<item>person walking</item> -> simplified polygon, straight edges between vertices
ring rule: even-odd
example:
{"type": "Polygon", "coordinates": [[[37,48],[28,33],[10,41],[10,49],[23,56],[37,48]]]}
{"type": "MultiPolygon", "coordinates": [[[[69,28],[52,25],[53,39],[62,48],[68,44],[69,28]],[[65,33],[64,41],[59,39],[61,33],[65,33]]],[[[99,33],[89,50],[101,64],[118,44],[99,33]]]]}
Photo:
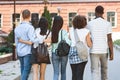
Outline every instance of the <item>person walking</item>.
{"type": "Polygon", "coordinates": [[[55,16],[54,19],[52,29],[51,43],[52,49],[52,61],[54,73],[53,80],[58,80],[59,78],[59,73],[61,73],[61,80],[66,80],[66,67],[68,59],[68,56],[64,56],[62,57],[58,56],[56,50],[58,46],[59,41],[60,43],[61,37],[62,36],[62,39],[63,39],[68,43],[70,44],[70,41],[68,37],[67,31],[61,29],[63,26],[63,18],[60,16],[55,16]],[[62,31],[62,35],[61,35],[61,33],[62,31]]]}
{"type": "MultiPolygon", "coordinates": [[[[36,38],[39,39],[39,42],[34,42],[34,43],[30,41],[26,41],[22,39],[19,39],[19,43],[20,42],[31,45],[32,43],[34,48],[38,47],[39,44],[41,44],[47,40],[45,40],[46,36],[48,27],[48,21],[45,17],[41,17],[39,21],[38,26],[35,31],[36,38]]],[[[38,53],[32,53],[31,58],[32,67],[33,71],[33,80],[45,80],[45,76],[46,64],[48,63],[41,63],[37,61],[37,55],[36,54],[38,53]],[[40,67],[40,72],[39,69],[39,65],[40,67]],[[40,73],[40,77],[39,75],[40,73]]]]}
{"type": "Polygon", "coordinates": [[[26,10],[23,10],[22,15],[23,19],[22,23],[18,25],[15,29],[14,34],[15,32],[15,40],[16,48],[16,52],[18,56],[19,61],[20,59],[21,73],[21,80],[27,80],[31,69],[31,62],[30,64],[31,60],[30,62],[31,58],[31,45],[26,44],[19,42],[19,40],[20,38],[27,41],[30,40],[34,42],[35,41],[35,42],[39,41],[39,40],[36,39],[36,41],[34,39],[33,35],[34,37],[34,28],[29,21],[30,21],[31,14],[29,10],[28,9],[24,9],[26,10]]]}
{"type": "MultiPolygon", "coordinates": [[[[32,62],[33,76],[33,80],[45,80],[45,76],[46,64],[48,63],[40,63],[38,62],[36,57],[37,57],[34,52],[34,54],[33,54],[32,52],[32,61],[30,62],[32,62]],[[40,74],[40,79],[38,75],[40,74]],[[40,72],[39,69],[39,65],[40,67],[40,72]],[[39,74],[38,72],[39,70],[39,74]]],[[[36,33],[37,39],[38,37],[40,41],[38,42],[40,43],[34,43],[33,47],[35,48],[36,47],[40,44],[44,42],[47,32],[48,28],[48,21],[45,17],[41,17],[38,24],[38,27],[35,31],[35,35],[36,33]]]]}
{"type": "Polygon", "coordinates": [[[74,35],[75,30],[78,35],[78,37],[80,40],[81,41],[84,43],[88,50],[89,52],[89,46],[91,49],[92,45],[92,42],[90,38],[90,34],[89,30],[85,28],[87,24],[86,19],[85,17],[81,15],[78,15],[74,17],[72,23],[73,23],[73,27],[69,29],[71,30],[69,30],[70,32],[70,38],[72,41],[71,47],[69,53],[69,62],[71,67],[72,73],[72,80],[83,80],[85,66],[86,66],[88,59],[86,61],[82,61],[79,57],[75,46],[76,42],[75,37],[77,35],[74,35]]]}
{"type": "Polygon", "coordinates": [[[93,45],[90,51],[91,67],[92,76],[92,80],[108,80],[108,76],[107,72],[108,68],[108,55],[111,61],[112,59],[113,61],[113,50],[112,35],[111,36],[112,32],[112,27],[110,23],[111,22],[106,21],[103,17],[104,12],[104,8],[100,5],[98,5],[95,9],[95,13],[96,17],[95,19],[89,22],[88,23],[87,27],[90,31],[91,35],[91,38],[93,42],[93,45]],[[108,48],[109,50],[110,53],[108,53],[108,48]],[[102,70],[99,70],[100,69],[102,70]]]}

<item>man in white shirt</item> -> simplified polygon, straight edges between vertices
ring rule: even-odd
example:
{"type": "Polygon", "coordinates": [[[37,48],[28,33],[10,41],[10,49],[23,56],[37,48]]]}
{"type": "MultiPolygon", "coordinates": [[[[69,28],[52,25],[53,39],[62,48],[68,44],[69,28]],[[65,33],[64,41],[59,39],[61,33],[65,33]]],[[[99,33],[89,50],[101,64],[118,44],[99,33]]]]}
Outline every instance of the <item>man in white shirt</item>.
{"type": "Polygon", "coordinates": [[[91,67],[92,77],[93,79],[91,80],[108,80],[107,72],[108,62],[108,55],[111,61],[112,59],[113,61],[113,45],[111,36],[112,32],[112,27],[110,23],[111,22],[109,22],[105,20],[104,20],[103,16],[104,12],[104,8],[102,6],[98,6],[95,8],[95,12],[96,18],[88,23],[87,27],[90,31],[93,44],[93,45],[90,51],[91,67]],[[108,48],[109,50],[109,55],[108,52],[108,48]],[[101,74],[101,79],[100,77],[101,74]],[[102,70],[99,70],[100,69],[102,70]]]}

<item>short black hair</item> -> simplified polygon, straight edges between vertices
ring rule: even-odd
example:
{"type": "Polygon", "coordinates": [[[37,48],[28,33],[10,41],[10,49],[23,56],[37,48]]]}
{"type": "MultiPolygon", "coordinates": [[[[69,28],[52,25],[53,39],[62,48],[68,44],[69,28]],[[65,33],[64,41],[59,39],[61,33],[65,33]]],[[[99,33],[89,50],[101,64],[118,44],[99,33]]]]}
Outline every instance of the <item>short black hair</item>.
{"type": "Polygon", "coordinates": [[[95,12],[101,14],[105,13],[104,12],[104,8],[100,5],[99,5],[95,8],[95,12]]]}

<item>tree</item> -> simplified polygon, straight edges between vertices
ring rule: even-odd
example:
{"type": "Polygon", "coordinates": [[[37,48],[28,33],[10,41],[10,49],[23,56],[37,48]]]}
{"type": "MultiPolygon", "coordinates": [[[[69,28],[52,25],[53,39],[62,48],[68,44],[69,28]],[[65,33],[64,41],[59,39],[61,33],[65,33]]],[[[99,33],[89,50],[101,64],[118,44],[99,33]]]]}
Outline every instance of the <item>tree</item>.
{"type": "Polygon", "coordinates": [[[49,30],[51,30],[52,18],[50,14],[48,8],[47,10],[47,6],[44,7],[44,12],[42,14],[43,17],[47,18],[49,25],[48,23],[49,30]]]}

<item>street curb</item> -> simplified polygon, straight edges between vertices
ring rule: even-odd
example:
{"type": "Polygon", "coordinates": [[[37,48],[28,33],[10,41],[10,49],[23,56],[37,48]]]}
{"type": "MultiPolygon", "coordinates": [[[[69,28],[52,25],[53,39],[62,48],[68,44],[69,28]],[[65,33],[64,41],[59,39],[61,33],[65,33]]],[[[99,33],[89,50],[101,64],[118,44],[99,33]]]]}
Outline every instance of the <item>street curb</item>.
{"type": "Polygon", "coordinates": [[[2,64],[7,63],[7,62],[12,60],[12,53],[8,54],[2,55],[0,57],[0,64],[2,64]]]}
{"type": "Polygon", "coordinates": [[[14,79],[15,80],[20,80],[20,75],[14,79]]]}

